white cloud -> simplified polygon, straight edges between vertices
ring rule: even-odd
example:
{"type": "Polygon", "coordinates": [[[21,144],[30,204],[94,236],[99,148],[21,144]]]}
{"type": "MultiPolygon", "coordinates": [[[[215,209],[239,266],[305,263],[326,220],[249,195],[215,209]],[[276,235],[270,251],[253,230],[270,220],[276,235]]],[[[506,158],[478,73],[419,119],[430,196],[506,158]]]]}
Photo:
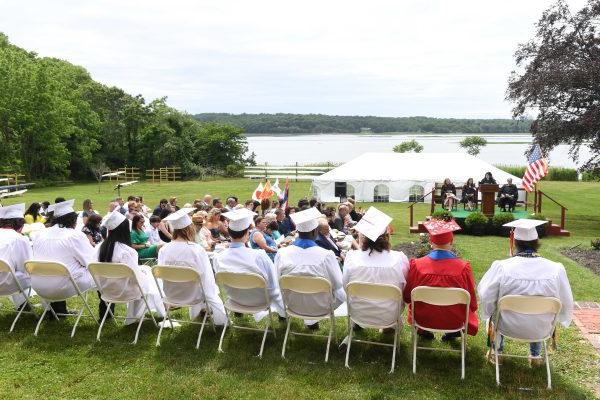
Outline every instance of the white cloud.
{"type": "MultiPolygon", "coordinates": [[[[44,56],[63,58],[88,69],[94,78],[109,85],[116,85],[133,94],[140,93],[149,99],[168,95],[170,105],[191,112],[284,112],[399,116],[418,115],[458,117],[510,117],[510,105],[504,101],[507,78],[514,65],[513,54],[518,44],[532,38],[535,22],[551,2],[542,0],[489,2],[470,0],[452,2],[441,0],[423,2],[417,0],[297,2],[267,1],[184,1],[170,2],[148,1],[61,1],[27,0],[0,5],[0,27],[13,43],[44,56]]],[[[574,7],[582,7],[584,0],[570,1],[574,7]]]]}

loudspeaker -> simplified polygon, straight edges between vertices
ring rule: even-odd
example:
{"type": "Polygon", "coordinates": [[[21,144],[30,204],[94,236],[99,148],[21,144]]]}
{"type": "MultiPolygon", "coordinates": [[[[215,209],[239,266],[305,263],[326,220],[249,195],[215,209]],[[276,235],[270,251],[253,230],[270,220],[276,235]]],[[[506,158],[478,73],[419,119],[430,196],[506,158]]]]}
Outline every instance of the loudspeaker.
{"type": "Polygon", "coordinates": [[[347,183],[345,182],[335,182],[335,188],[334,195],[335,197],[346,198],[347,196],[347,183]]]}

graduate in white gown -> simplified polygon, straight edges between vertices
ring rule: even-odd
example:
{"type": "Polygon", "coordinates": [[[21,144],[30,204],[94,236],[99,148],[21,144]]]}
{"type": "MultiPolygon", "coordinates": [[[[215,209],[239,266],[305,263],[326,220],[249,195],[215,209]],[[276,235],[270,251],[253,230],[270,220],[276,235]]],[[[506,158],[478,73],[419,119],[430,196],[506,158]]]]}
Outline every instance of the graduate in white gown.
{"type": "Polygon", "coordinates": [[[223,303],[219,295],[219,291],[207,253],[195,240],[196,232],[189,214],[196,209],[183,208],[163,219],[169,222],[173,230],[173,240],[162,247],[158,255],[158,265],[184,266],[192,268],[200,272],[202,279],[201,283],[202,287],[179,283],[164,282],[163,290],[171,297],[181,299],[185,302],[191,302],[200,297],[203,289],[208,305],[200,304],[190,308],[190,319],[196,319],[205,307],[209,307],[212,314],[215,325],[224,325],[227,320],[223,303]]]}
{"type": "MultiPolygon", "coordinates": [[[[229,219],[228,231],[232,241],[229,248],[217,254],[213,260],[215,272],[255,273],[263,277],[267,284],[272,309],[282,317],[285,317],[283,302],[279,288],[277,272],[273,263],[264,250],[250,248],[245,245],[249,239],[249,229],[253,222],[253,217],[257,214],[247,209],[243,208],[228,212],[222,215],[229,219]]],[[[247,290],[243,290],[243,300],[238,303],[252,305],[264,304],[265,299],[264,290],[255,290],[252,294],[247,290]]],[[[228,288],[227,293],[228,297],[235,302],[241,293],[234,288],[228,288]]]]}
{"type": "MultiPolygon", "coordinates": [[[[28,238],[20,233],[25,223],[24,217],[25,203],[13,205],[4,207],[0,207],[0,259],[8,263],[12,268],[23,290],[27,293],[31,285],[29,276],[24,267],[24,263],[32,258],[32,253],[31,244],[28,238]]],[[[18,289],[17,284],[10,273],[0,273],[0,292],[4,292],[8,293],[18,289]]],[[[20,294],[15,294],[10,297],[17,308],[21,307],[26,301],[25,295],[20,294]]]]}
{"type": "MultiPolygon", "coordinates": [[[[480,309],[482,319],[493,318],[498,300],[504,296],[511,295],[545,296],[558,298],[563,304],[557,321],[567,328],[571,321],[573,306],[573,298],[570,285],[564,266],[560,263],[554,262],[540,256],[537,252],[539,245],[536,226],[547,222],[534,220],[522,219],[503,225],[514,228],[514,239],[516,247],[516,253],[513,257],[503,260],[494,261],[481,280],[477,288],[480,299],[480,309]]],[[[504,311],[499,321],[501,331],[509,336],[527,339],[551,334],[553,315],[534,316],[504,311]]],[[[543,361],[540,355],[541,347],[541,342],[531,342],[530,347],[530,365],[540,365],[543,361]]],[[[503,351],[503,339],[498,350],[498,354],[503,351]]]]}
{"type": "MultiPolygon", "coordinates": [[[[131,246],[130,225],[128,219],[118,210],[113,210],[103,223],[108,232],[108,236],[97,249],[95,259],[99,262],[121,263],[129,266],[134,272],[143,292],[147,294],[147,299],[150,309],[164,317],[166,316],[165,309],[159,291],[153,278],[151,267],[138,265],[138,253],[131,246]]],[[[138,296],[140,292],[136,284],[128,279],[125,283],[122,279],[116,280],[105,278],[98,278],[103,293],[116,297],[138,296]]],[[[126,325],[134,323],[144,316],[145,304],[143,300],[135,300],[127,304],[126,325]]],[[[101,319],[107,311],[105,303],[101,300],[99,306],[99,314],[101,319]]],[[[114,305],[111,306],[114,314],[114,305]]]]}
{"type": "MultiPolygon", "coordinates": [[[[344,289],[351,282],[361,282],[394,285],[402,291],[406,282],[405,278],[409,268],[409,261],[403,252],[391,250],[387,228],[393,219],[374,207],[370,207],[355,227],[359,234],[359,250],[352,250],[347,253],[344,265],[343,278],[344,289]]],[[[381,301],[359,300],[352,303],[354,312],[360,315],[362,320],[374,325],[391,325],[398,319],[397,303],[391,300],[381,301]]]]}
{"type": "MultiPolygon", "coordinates": [[[[342,283],[342,272],[333,251],[324,249],[318,246],[315,241],[318,231],[318,220],[323,215],[314,207],[291,215],[293,221],[300,236],[290,246],[280,249],[275,258],[275,263],[279,276],[288,275],[294,275],[322,277],[330,281],[333,293],[333,305],[336,309],[347,299],[342,283]]],[[[321,315],[329,309],[330,299],[325,295],[305,295],[291,292],[287,298],[288,304],[293,304],[292,308],[305,315],[321,315]]],[[[318,329],[318,322],[308,327],[312,329],[318,329]]]]}
{"type": "MultiPolygon", "coordinates": [[[[85,291],[95,286],[93,279],[86,267],[94,260],[94,248],[90,243],[86,235],[80,230],[75,229],[78,215],[73,210],[74,200],[63,201],[49,206],[49,211],[53,212],[52,224],[50,228],[40,231],[33,240],[33,256],[35,260],[59,262],[64,264],[70,272],[81,292],[85,291]]],[[[56,297],[60,296],[67,298],[77,294],[68,277],[32,277],[33,286],[37,288],[37,293],[43,297],[47,296],[56,297]]],[[[65,301],[50,303],[55,312],[65,314],[67,313],[65,301]]]]}

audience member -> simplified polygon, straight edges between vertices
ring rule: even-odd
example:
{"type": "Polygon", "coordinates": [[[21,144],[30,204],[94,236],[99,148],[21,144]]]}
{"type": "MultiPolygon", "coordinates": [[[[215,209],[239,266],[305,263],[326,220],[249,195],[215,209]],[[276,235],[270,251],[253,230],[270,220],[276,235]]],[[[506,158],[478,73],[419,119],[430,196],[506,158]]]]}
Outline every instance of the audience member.
{"type": "Polygon", "coordinates": [[[323,248],[327,250],[331,250],[339,261],[343,261],[341,250],[338,246],[334,238],[331,236],[330,231],[331,229],[328,222],[326,218],[319,218],[318,223],[319,223],[317,235],[315,241],[318,246],[323,248]]]}
{"type": "Polygon", "coordinates": [[[137,252],[140,259],[156,258],[161,244],[157,244],[151,245],[149,242],[149,237],[144,228],[144,224],[145,220],[143,215],[139,214],[133,216],[131,232],[131,245],[137,252]]]}
{"type": "Polygon", "coordinates": [[[153,214],[153,215],[160,216],[163,210],[169,207],[169,201],[166,199],[161,199],[158,206],[154,209],[153,214]]]}
{"type": "Polygon", "coordinates": [[[95,213],[88,216],[85,224],[82,231],[88,239],[91,245],[95,247],[98,244],[102,242],[103,238],[101,228],[102,217],[95,213]]]}
{"type": "Polygon", "coordinates": [[[41,204],[36,202],[32,202],[25,213],[24,218],[25,223],[28,224],[38,223],[42,223],[42,224],[46,222],[46,218],[40,214],[41,204]]]}
{"type": "Polygon", "coordinates": [[[255,218],[255,228],[250,234],[249,240],[251,248],[256,249],[260,249],[264,250],[273,261],[278,250],[278,249],[274,239],[267,233],[267,228],[268,226],[266,218],[259,216],[255,218]]]}

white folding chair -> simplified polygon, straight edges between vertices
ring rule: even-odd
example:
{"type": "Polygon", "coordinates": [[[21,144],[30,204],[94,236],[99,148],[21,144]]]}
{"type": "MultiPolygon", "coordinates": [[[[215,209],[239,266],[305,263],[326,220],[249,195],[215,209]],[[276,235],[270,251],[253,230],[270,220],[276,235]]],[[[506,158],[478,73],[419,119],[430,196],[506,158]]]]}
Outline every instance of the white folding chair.
{"type": "MultiPolygon", "coordinates": [[[[547,388],[551,390],[551,372],[547,347],[547,340],[552,338],[552,334],[556,328],[557,321],[562,305],[559,299],[554,297],[531,296],[517,295],[506,295],[498,300],[494,322],[494,333],[495,349],[499,348],[501,336],[520,342],[542,342],[543,344],[547,375],[547,388]],[[500,330],[499,325],[499,319],[504,311],[514,312],[531,316],[545,314],[554,314],[554,318],[548,334],[537,338],[529,338],[525,339],[507,335],[500,330]]],[[[495,356],[496,374],[496,382],[499,387],[500,381],[499,356],[498,352],[494,351],[495,356]]],[[[503,353],[501,357],[529,358],[525,356],[503,353]]]]}
{"type": "Polygon", "coordinates": [[[288,335],[328,337],[325,358],[325,362],[328,362],[329,352],[332,336],[335,336],[335,321],[331,283],[326,279],[322,277],[306,276],[285,275],[280,277],[279,281],[285,307],[285,310],[288,317],[287,326],[282,349],[282,358],[285,358],[288,335]],[[305,296],[323,294],[329,295],[329,305],[322,313],[315,315],[309,315],[300,313],[290,301],[289,293],[299,294],[305,296]],[[290,331],[291,317],[299,318],[303,320],[320,320],[329,318],[330,322],[329,335],[323,335],[290,331]]]}
{"type": "Polygon", "coordinates": [[[71,333],[71,338],[74,337],[78,324],[83,314],[84,310],[87,310],[91,318],[98,324],[98,321],[91,310],[87,300],[89,290],[94,288],[89,288],[82,292],[65,265],[59,262],[39,261],[31,260],[25,262],[25,268],[32,278],[35,276],[42,277],[53,277],[68,278],[72,286],[75,290],[76,294],[65,298],[64,296],[42,296],[40,290],[34,286],[32,279],[32,289],[36,291],[39,297],[46,302],[43,312],[34,331],[36,337],[39,331],[42,321],[49,310],[58,321],[58,315],[68,316],[71,314],[60,314],[55,312],[50,305],[51,302],[64,301],[73,297],[78,297],[84,302],[78,313],[77,318],[71,333]]]}
{"type": "MultiPolygon", "coordinates": [[[[109,313],[115,322],[117,318],[125,320],[128,317],[118,317],[113,314],[111,308],[111,304],[126,304],[138,300],[144,300],[145,311],[150,314],[152,320],[157,328],[158,325],[152,314],[151,309],[148,303],[147,294],[144,292],[136,275],[132,268],[125,264],[117,263],[96,262],[89,264],[88,268],[96,284],[97,289],[100,293],[102,301],[106,302],[106,310],[102,318],[97,334],[97,341],[99,341],[104,324],[109,313]],[[113,280],[122,280],[124,284],[131,282],[138,292],[133,291],[127,296],[116,296],[112,295],[105,290],[106,286],[101,279],[113,280]]],[[[137,343],[141,327],[144,320],[150,320],[142,315],[139,320],[133,344],[137,343]]]]}
{"type": "MultiPolygon", "coordinates": [[[[256,305],[245,305],[239,303],[239,296],[237,296],[238,302],[235,302],[228,298],[224,303],[227,317],[220,339],[218,351],[223,352],[222,346],[226,330],[228,325],[238,329],[264,332],[260,350],[258,357],[262,357],[265,343],[267,335],[273,323],[272,312],[266,282],[262,276],[252,273],[244,273],[226,272],[222,271],[215,274],[216,282],[220,285],[224,286],[227,292],[227,288],[233,288],[239,290],[253,290],[260,289],[264,290],[265,297],[264,303],[256,305]],[[229,313],[255,314],[263,311],[267,311],[269,315],[264,331],[260,329],[242,326],[234,325],[229,316],[229,313]]],[[[276,337],[275,329],[272,329],[272,333],[276,337]]]]}
{"type": "MultiPolygon", "coordinates": [[[[166,316],[173,330],[173,322],[194,324],[201,325],[195,349],[199,349],[200,342],[207,319],[210,316],[212,326],[214,331],[216,332],[211,310],[206,299],[200,272],[190,267],[178,266],[156,265],[152,270],[153,275],[160,292],[161,296],[166,312],[166,316]],[[166,291],[159,283],[159,279],[165,282],[169,282],[173,284],[191,283],[201,288],[202,295],[193,302],[186,302],[176,297],[166,291]],[[169,311],[171,307],[191,307],[203,303],[205,306],[205,313],[202,322],[198,322],[190,320],[179,320],[171,318],[169,311]]],[[[164,322],[160,327],[156,343],[156,346],[160,346],[161,335],[164,327],[164,322]]]]}
{"type": "Polygon", "coordinates": [[[413,373],[416,374],[417,349],[436,351],[461,352],[461,379],[464,379],[465,375],[466,339],[468,325],[470,298],[469,292],[461,288],[448,288],[438,287],[421,286],[414,288],[411,292],[412,330],[413,358],[413,373]],[[415,310],[415,302],[421,302],[432,305],[438,306],[465,305],[465,314],[464,323],[460,326],[454,329],[435,329],[418,323],[418,316],[415,310]],[[433,332],[447,333],[460,332],[461,336],[461,346],[460,350],[417,346],[417,331],[419,328],[433,332]]]}
{"type": "Polygon", "coordinates": [[[397,349],[397,341],[401,324],[402,298],[402,293],[398,287],[393,285],[362,282],[351,282],[346,286],[348,314],[348,339],[345,362],[345,366],[349,368],[349,360],[350,350],[353,339],[353,335],[352,322],[362,327],[380,329],[394,328],[394,340],[393,344],[354,339],[355,342],[372,344],[382,346],[393,347],[392,363],[390,373],[394,372],[397,349]],[[354,302],[363,300],[374,301],[380,301],[391,300],[395,302],[397,307],[394,314],[395,318],[394,322],[390,324],[382,324],[376,325],[366,322],[361,318],[364,317],[354,310],[354,302]]]}
{"type": "Polygon", "coordinates": [[[33,306],[30,300],[32,294],[32,290],[31,286],[27,288],[27,291],[23,288],[14,271],[11,265],[0,258],[0,273],[5,273],[10,275],[10,279],[6,280],[3,285],[0,285],[0,297],[9,297],[16,294],[20,294],[24,296],[26,300],[19,308],[16,312],[17,314],[11,325],[9,332],[12,332],[20,316],[24,313],[35,315],[34,311],[24,311],[27,305],[31,307],[33,306]]]}

